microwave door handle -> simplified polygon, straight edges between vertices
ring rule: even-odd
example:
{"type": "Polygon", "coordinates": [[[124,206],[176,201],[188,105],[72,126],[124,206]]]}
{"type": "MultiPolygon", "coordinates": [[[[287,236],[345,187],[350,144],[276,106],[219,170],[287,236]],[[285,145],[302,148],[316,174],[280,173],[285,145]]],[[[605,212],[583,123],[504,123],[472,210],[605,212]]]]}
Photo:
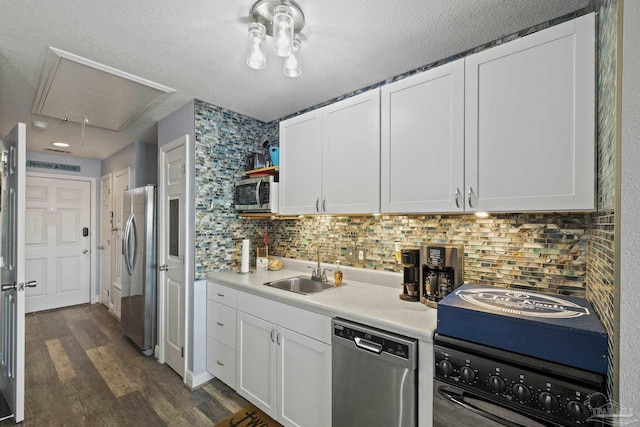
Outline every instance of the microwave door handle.
{"type": "MultiPolygon", "coordinates": [[[[476,414],[492,420],[508,427],[525,427],[523,426],[512,422],[475,406],[464,400],[465,396],[465,392],[460,390],[460,391],[450,387],[443,386],[439,386],[437,390],[439,394],[446,398],[448,400],[476,414]]],[[[486,400],[476,395],[471,395],[467,393],[466,395],[485,402],[486,400]]],[[[495,402],[487,402],[498,406],[495,402]]]]}
{"type": "Polygon", "coordinates": [[[260,195],[260,189],[263,181],[261,178],[256,184],[256,204],[257,206],[261,206],[260,195]]]}

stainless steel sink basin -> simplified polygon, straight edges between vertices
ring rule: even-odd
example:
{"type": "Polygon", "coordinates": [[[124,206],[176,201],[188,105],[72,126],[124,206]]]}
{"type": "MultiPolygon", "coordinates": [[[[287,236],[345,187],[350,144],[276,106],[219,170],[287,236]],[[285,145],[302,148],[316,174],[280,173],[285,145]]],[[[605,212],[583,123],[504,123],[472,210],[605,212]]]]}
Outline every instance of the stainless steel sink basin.
{"type": "Polygon", "coordinates": [[[264,283],[264,285],[297,293],[308,295],[323,291],[335,287],[331,283],[312,280],[301,276],[288,278],[264,283]]]}

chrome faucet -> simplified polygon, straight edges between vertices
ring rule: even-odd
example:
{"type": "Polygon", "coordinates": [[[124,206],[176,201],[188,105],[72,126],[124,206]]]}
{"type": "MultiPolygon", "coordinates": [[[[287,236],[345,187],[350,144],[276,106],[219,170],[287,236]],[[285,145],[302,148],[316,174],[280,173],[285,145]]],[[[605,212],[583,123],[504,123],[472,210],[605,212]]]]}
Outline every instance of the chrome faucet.
{"type": "Polygon", "coordinates": [[[319,246],[315,243],[311,242],[308,246],[307,251],[307,255],[309,258],[311,249],[315,247],[317,254],[317,268],[307,267],[312,269],[311,280],[321,281],[325,282],[328,280],[327,277],[326,272],[332,270],[328,269],[321,269],[321,255],[319,246]]]}

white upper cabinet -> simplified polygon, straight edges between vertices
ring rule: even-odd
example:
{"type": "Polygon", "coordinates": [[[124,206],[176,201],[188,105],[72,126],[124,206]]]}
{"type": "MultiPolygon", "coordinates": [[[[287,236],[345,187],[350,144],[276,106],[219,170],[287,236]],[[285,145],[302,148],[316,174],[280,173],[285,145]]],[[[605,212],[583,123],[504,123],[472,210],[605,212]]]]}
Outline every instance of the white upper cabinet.
{"type": "Polygon", "coordinates": [[[466,211],[537,211],[594,210],[595,170],[595,31],[594,14],[589,14],[465,58],[465,195],[466,211]]]}
{"type": "Polygon", "coordinates": [[[378,213],[380,200],[379,184],[380,146],[379,128],[380,124],[380,108],[379,89],[375,89],[284,121],[280,123],[280,200],[279,213],[284,215],[315,214],[378,213]]]}
{"type": "Polygon", "coordinates": [[[321,110],[315,110],[281,122],[280,127],[280,174],[279,197],[279,213],[285,215],[318,213],[320,208],[320,199],[322,187],[321,174],[321,145],[322,141],[321,110]]]}
{"type": "Polygon", "coordinates": [[[388,213],[431,212],[454,212],[463,210],[464,172],[464,60],[458,60],[382,87],[381,94],[382,115],[381,132],[381,212],[388,213]]]}
{"type": "Polygon", "coordinates": [[[327,106],[322,109],[323,116],[322,197],[322,212],[335,214],[350,213],[380,213],[380,93],[378,88],[327,106]]]}

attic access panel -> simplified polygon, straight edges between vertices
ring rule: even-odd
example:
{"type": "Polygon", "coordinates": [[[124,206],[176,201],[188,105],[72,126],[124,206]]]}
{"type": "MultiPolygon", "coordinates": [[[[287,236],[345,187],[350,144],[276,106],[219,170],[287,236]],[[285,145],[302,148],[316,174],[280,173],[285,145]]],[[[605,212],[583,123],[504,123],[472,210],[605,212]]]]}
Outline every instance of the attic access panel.
{"type": "Polygon", "coordinates": [[[66,118],[71,122],[81,123],[87,118],[90,125],[118,131],[123,130],[140,116],[161,102],[176,90],[105,65],[49,46],[38,92],[32,109],[32,113],[57,118],[66,118]]]}

